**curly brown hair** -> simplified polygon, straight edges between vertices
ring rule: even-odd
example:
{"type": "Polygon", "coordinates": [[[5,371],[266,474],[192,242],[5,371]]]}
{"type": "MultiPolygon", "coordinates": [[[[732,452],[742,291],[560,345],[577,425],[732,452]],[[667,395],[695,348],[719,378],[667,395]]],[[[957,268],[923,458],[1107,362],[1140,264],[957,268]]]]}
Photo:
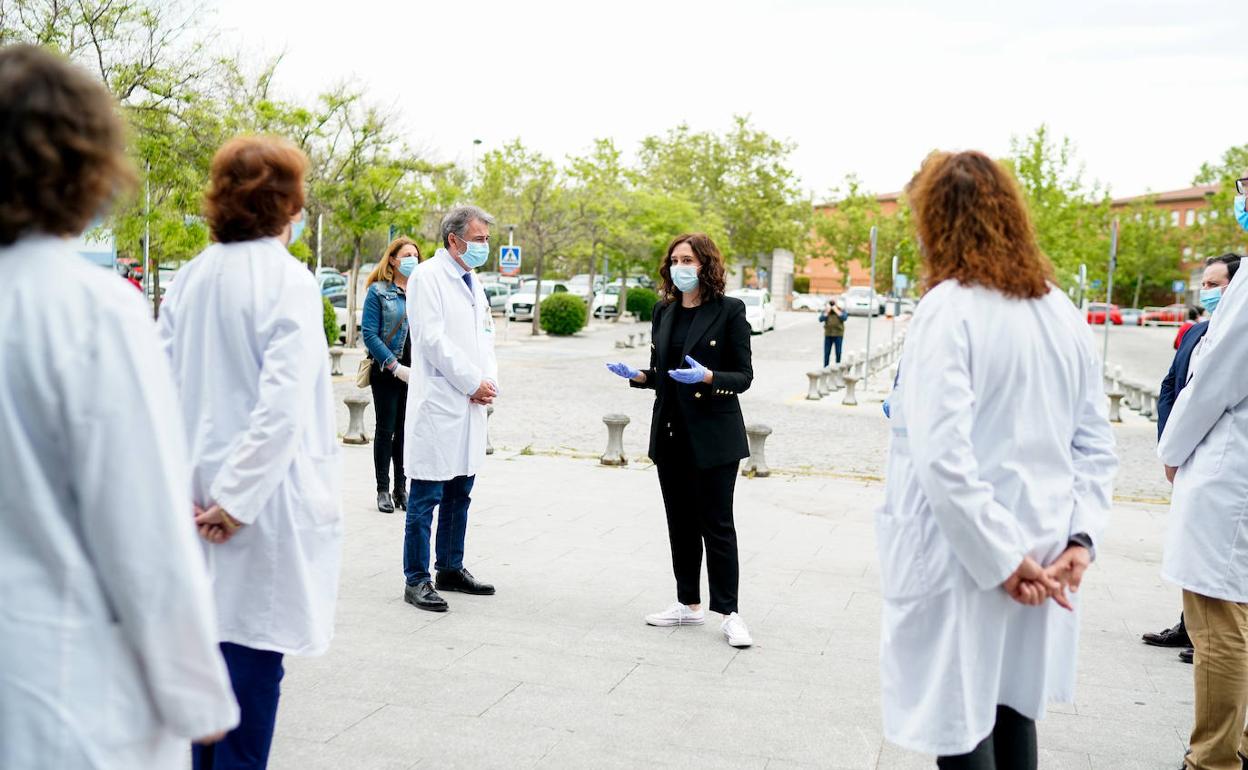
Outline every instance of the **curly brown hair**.
{"type": "Polygon", "coordinates": [[[723,298],[725,291],[725,265],[723,256],[711,238],[703,233],[687,233],[676,237],[668,246],[664,260],[660,268],[660,296],[668,302],[675,302],[681,294],[672,281],[670,271],[673,253],[676,247],[683,243],[688,243],[700,262],[699,276],[700,292],[702,300],[723,298]]]}
{"type": "Polygon", "coordinates": [[[274,136],[239,136],[225,143],[217,152],[212,160],[210,188],[205,195],[204,211],[213,239],[221,243],[239,242],[280,235],[291,220],[303,208],[305,200],[304,177],[309,164],[306,155],[286,139],[274,136]]]}
{"type": "Polygon", "coordinates": [[[416,249],[416,259],[423,262],[423,256],[419,246],[410,238],[406,236],[399,236],[392,240],[383,252],[381,259],[369,275],[366,281],[366,286],[378,281],[394,282],[395,271],[389,260],[405,246],[410,245],[416,249]]]}
{"type": "Polygon", "coordinates": [[[113,197],[133,186],[136,176],[125,154],[125,131],[111,95],[95,78],[57,55],[31,45],[15,45],[0,49],[0,245],[10,245],[24,234],[39,233],[69,237],[81,233],[113,197]]]}
{"type": "Polygon", "coordinates": [[[1033,299],[1047,295],[1054,272],[1051,262],[1041,251],[1021,193],[1012,175],[1000,164],[978,151],[956,153],[940,152],[931,154],[906,189],[916,219],[927,288],[951,279],[965,285],[980,285],[1018,299],[1033,299]]]}

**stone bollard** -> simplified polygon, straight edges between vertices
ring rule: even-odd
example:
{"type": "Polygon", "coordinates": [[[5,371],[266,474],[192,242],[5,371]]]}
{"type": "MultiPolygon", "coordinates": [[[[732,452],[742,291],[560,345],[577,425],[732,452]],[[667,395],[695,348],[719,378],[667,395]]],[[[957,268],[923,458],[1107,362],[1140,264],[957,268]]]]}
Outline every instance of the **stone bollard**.
{"type": "Polygon", "coordinates": [[[630,349],[635,348],[635,343],[636,333],[630,333],[627,340],[626,347],[630,349]]]}
{"type": "Polygon", "coordinates": [[[646,344],[647,336],[647,332],[640,332],[638,336],[638,344],[644,347],[646,344]]]}
{"type": "Polygon", "coordinates": [[[626,344],[621,340],[616,340],[614,344],[616,349],[626,349],[626,344]]]}
{"type": "Polygon", "coordinates": [[[1122,384],[1123,377],[1122,376],[1122,368],[1120,365],[1114,367],[1112,377],[1112,383],[1111,392],[1115,392],[1122,393],[1123,389],[1122,384]]]}
{"type": "Polygon", "coordinates": [[[1140,388],[1140,407],[1139,412],[1142,417],[1152,417],[1154,410],[1152,392],[1144,388],[1140,388]]]}
{"type": "Polygon", "coordinates": [[[819,400],[822,396],[819,386],[820,371],[811,371],[807,372],[808,382],[808,393],[805,400],[819,400]]]}
{"type": "Polygon", "coordinates": [[[613,466],[625,466],[628,462],[623,450],[623,435],[625,427],[629,424],[630,420],[628,416],[620,414],[609,414],[602,418],[608,429],[608,441],[606,451],[599,460],[602,465],[613,466]]]}
{"type": "Polygon", "coordinates": [[[855,392],[856,386],[860,378],[852,372],[846,374],[844,378],[845,386],[845,393],[842,399],[842,405],[850,406],[854,406],[858,405],[855,392]]]}
{"type": "Polygon", "coordinates": [[[1148,403],[1148,411],[1147,415],[1151,422],[1159,422],[1159,417],[1158,413],[1159,409],[1159,392],[1156,390],[1150,390],[1146,392],[1148,403]]]}
{"type": "Polygon", "coordinates": [[[841,363],[834,366],[832,372],[832,392],[838,391],[844,388],[845,363],[841,363]]]}
{"type": "Polygon", "coordinates": [[[487,405],[487,425],[486,448],[486,456],[491,455],[495,452],[490,436],[489,425],[491,417],[494,412],[494,407],[491,405],[487,405]]]}
{"type": "Polygon", "coordinates": [[[1111,422],[1122,423],[1121,410],[1121,404],[1123,397],[1122,392],[1112,392],[1107,395],[1110,400],[1109,413],[1109,419],[1111,422]]]}
{"type": "Polygon", "coordinates": [[[819,393],[821,397],[826,396],[831,392],[830,381],[830,367],[826,367],[819,370],[819,374],[818,383],[819,393]]]}
{"type": "Polygon", "coordinates": [[[342,440],[344,444],[357,445],[363,445],[369,443],[364,426],[364,409],[370,403],[370,399],[360,394],[350,394],[343,400],[349,410],[349,424],[346,432],[342,440]]]}
{"type": "Polygon", "coordinates": [[[335,346],[328,349],[331,359],[331,376],[341,376],[343,373],[341,369],[341,364],[342,358],[345,352],[345,348],[339,346],[335,346]]]}
{"type": "Polygon", "coordinates": [[[750,424],[746,429],[749,448],[749,456],[744,467],[741,471],[742,475],[753,478],[758,477],[767,478],[770,474],[770,470],[766,463],[764,454],[765,442],[767,438],[773,431],[770,427],[760,424],[750,424]]]}

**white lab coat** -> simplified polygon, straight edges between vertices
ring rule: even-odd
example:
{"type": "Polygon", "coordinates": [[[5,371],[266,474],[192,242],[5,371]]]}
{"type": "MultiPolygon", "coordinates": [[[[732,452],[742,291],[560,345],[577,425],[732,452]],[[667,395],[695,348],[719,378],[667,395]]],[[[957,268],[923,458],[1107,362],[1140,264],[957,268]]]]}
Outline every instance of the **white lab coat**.
{"type": "Polygon", "coordinates": [[[1086,532],[1096,541],[1108,519],[1116,461],[1098,360],[1087,324],[1060,290],[1031,301],[1012,300],[993,290],[945,281],[921,300],[906,339],[896,392],[891,399],[891,441],[885,503],[876,518],[883,601],[881,658],[884,723],[886,739],[909,749],[939,755],[968,753],[992,731],[997,704],[1008,705],[1033,720],[1044,715],[1046,700],[1071,701],[1075,676],[1079,617],[1050,602],[1036,608],[1019,605],[999,587],[1028,555],[1047,565],[1064,551],[1071,533],[1086,532]]]}
{"type": "Polygon", "coordinates": [[[408,479],[432,481],[475,475],[486,457],[486,407],[469,402],[483,380],[499,381],[494,346],[494,325],[489,306],[479,279],[474,275],[472,292],[463,281],[464,272],[445,249],[438,249],[433,257],[419,265],[409,278],[407,310],[411,333],[412,361],[406,410],[405,466],[408,479]]]}
{"type": "Polygon", "coordinates": [[[332,636],[342,545],[339,468],[335,418],[321,298],[314,278],[275,237],[253,241],[212,245],[177,273],[162,304],[159,326],[180,392],[181,412],[190,441],[194,500],[204,508],[215,503],[247,525],[224,545],[204,544],[217,602],[221,641],[288,654],[313,655],[325,652],[332,636]]]}
{"type": "Polygon", "coordinates": [[[1248,291],[1239,285],[1248,281],[1242,274],[1228,289],[1213,315],[1206,333],[1193,353],[1188,383],[1177,399],[1159,444],[1158,455],[1165,464],[1177,467],[1161,571],[1165,579],[1202,596],[1240,603],[1248,602],[1248,291]]]}
{"type": "Polygon", "coordinates": [[[129,283],[73,253],[63,239],[30,236],[0,252],[0,499],[0,769],[121,770],[176,767],[189,751],[189,740],[233,728],[239,714],[217,646],[211,595],[191,517],[186,445],[176,414],[174,387],[142,296],[129,283]]]}

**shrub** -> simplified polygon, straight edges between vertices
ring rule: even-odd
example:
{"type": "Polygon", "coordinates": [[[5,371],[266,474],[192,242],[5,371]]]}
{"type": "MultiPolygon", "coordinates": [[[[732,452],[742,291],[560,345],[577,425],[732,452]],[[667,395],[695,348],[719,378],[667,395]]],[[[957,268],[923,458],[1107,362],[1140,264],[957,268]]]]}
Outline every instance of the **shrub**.
{"type": "Polygon", "coordinates": [[[323,325],[328,345],[332,347],[338,344],[340,336],[339,324],[335,310],[330,301],[327,297],[322,297],[323,305],[323,325]]]}
{"type": "Polygon", "coordinates": [[[793,288],[796,292],[805,294],[810,292],[811,277],[804,275],[796,275],[793,279],[793,288]]]}
{"type": "Polygon", "coordinates": [[[575,295],[566,292],[552,294],[540,303],[540,324],[543,330],[552,335],[565,336],[575,334],[585,326],[588,312],[585,301],[575,295]]]}
{"type": "Polygon", "coordinates": [[[635,314],[639,320],[648,321],[652,316],[654,307],[658,301],[658,294],[652,290],[640,287],[631,287],[627,289],[626,311],[635,314]]]}

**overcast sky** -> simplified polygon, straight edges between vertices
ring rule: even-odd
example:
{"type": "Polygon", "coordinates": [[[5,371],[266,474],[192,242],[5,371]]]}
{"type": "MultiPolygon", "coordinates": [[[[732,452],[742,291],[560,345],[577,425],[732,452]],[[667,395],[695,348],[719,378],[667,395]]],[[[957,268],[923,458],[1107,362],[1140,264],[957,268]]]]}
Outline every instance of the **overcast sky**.
{"type": "Polygon", "coordinates": [[[1075,142],[1088,177],[1110,185],[1115,196],[1187,187],[1202,162],[1216,160],[1230,145],[1248,143],[1248,3],[1217,0],[1045,0],[1041,2],[846,0],[547,2],[540,0],[286,2],[282,0],[217,0],[215,19],[226,43],[259,58],[285,51],[277,84],[289,96],[307,97],[346,79],[366,87],[373,101],[401,113],[409,142],[441,160],[471,161],[475,138],[488,150],[514,138],[555,157],[583,152],[595,137],[609,137],[630,154],[639,139],[685,122],[695,129],[726,130],[734,114],[749,114],[757,127],[799,145],[792,161],[805,189],[822,198],[851,171],[876,193],[900,189],[929,149],[979,149],[998,155],[1043,121],[1075,142]]]}

